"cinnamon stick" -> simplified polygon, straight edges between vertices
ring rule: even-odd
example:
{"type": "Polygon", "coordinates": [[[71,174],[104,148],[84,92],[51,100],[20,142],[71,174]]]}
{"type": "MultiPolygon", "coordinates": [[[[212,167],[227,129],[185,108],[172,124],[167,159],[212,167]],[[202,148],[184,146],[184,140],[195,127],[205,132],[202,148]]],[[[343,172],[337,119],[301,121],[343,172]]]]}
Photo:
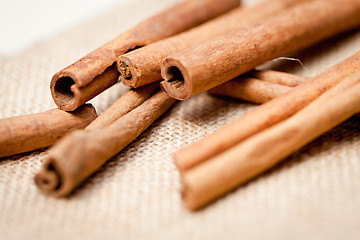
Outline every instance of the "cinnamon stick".
{"type": "Polygon", "coordinates": [[[150,97],[152,96],[155,91],[159,88],[159,84],[160,83],[157,82],[141,87],[137,89],[130,89],[124,94],[103,113],[96,119],[90,124],[86,128],[86,130],[100,129],[110,125],[118,119],[126,114],[140,105],[150,97]]]}
{"type": "Polygon", "coordinates": [[[136,138],[158,118],[174,104],[176,100],[172,99],[160,90],[138,107],[103,129],[96,129],[89,131],[75,131],[62,139],[50,149],[50,152],[42,169],[35,177],[35,181],[38,187],[45,193],[57,197],[62,197],[69,194],[92,174],[96,171],[111,157],[120,151],[136,138]]]}
{"type": "Polygon", "coordinates": [[[283,10],[297,3],[306,0],[269,0],[247,9],[243,8],[236,9],[226,14],[192,29],[174,36],[151,44],[123,55],[118,58],[118,67],[120,74],[120,79],[125,85],[136,88],[161,79],[161,63],[167,56],[217,36],[236,29],[249,23],[283,10]]]}
{"type": "Polygon", "coordinates": [[[242,75],[230,81],[224,83],[212,89],[208,90],[209,94],[216,95],[225,96],[238,99],[244,100],[255,103],[264,103],[270,100],[283,94],[299,84],[308,81],[306,77],[299,76],[292,74],[285,73],[276,71],[269,70],[267,71],[255,71],[247,75],[242,75]],[[247,77],[251,75],[256,75],[262,78],[264,80],[260,80],[252,77],[247,77]]]}
{"type": "Polygon", "coordinates": [[[50,87],[53,98],[56,104],[61,110],[72,111],[117,82],[119,74],[115,63],[118,56],[132,50],[189,29],[221,14],[239,5],[239,0],[225,0],[221,1],[215,0],[188,0],[177,5],[143,22],[87,55],[78,61],[67,67],[54,75],[51,81],[50,87]]]}
{"type": "Polygon", "coordinates": [[[278,71],[270,70],[258,71],[260,70],[254,70],[245,75],[269,82],[275,83],[286,86],[291,87],[295,87],[308,80],[308,78],[303,76],[278,71]]]}
{"type": "Polygon", "coordinates": [[[260,80],[253,78],[239,77],[218,86],[212,89],[208,90],[209,93],[213,95],[224,96],[238,99],[260,104],[266,102],[287,92],[293,88],[282,85],[268,82],[260,80]]]}
{"type": "Polygon", "coordinates": [[[26,152],[49,146],[55,143],[60,137],[69,132],[76,129],[80,129],[85,127],[98,116],[94,108],[91,104],[87,104],[72,112],[66,112],[59,109],[53,109],[45,112],[21,116],[2,119],[0,121],[0,157],[26,152]]]}
{"type": "Polygon", "coordinates": [[[300,49],[342,32],[360,25],[360,0],[314,0],[295,5],[291,8],[265,20],[218,37],[199,45],[174,54],[166,58],[162,65],[162,75],[165,80],[161,83],[161,87],[173,98],[183,100],[221,84],[269,60],[300,49]]]}
{"type": "Polygon", "coordinates": [[[360,51],[327,70],[314,77],[290,91],[266,103],[261,105],[254,110],[246,114],[241,118],[218,130],[199,141],[179,150],[174,156],[176,165],[181,172],[185,171],[230,148],[249,137],[286,119],[304,107],[327,90],[339,82],[345,77],[357,71],[360,65],[360,51]]]}
{"type": "Polygon", "coordinates": [[[319,136],[360,111],[360,70],[348,77],[315,100],[303,109],[288,119],[278,124],[255,135],[241,143],[200,165],[186,172],[182,176],[184,186],[183,197],[186,206],[190,209],[194,210],[233,189],[270,168],[292,153],[319,136]]]}
{"type": "MultiPolygon", "coordinates": [[[[251,71],[246,75],[253,76],[257,76],[264,81],[259,80],[246,77],[239,77],[239,81],[228,81],[233,87],[227,87],[228,82],[210,91],[213,94],[234,97],[240,99],[247,100],[251,102],[260,103],[265,102],[266,99],[277,96],[290,89],[287,85],[293,86],[297,83],[306,81],[305,77],[292,74],[269,70],[264,71],[251,71]],[[283,86],[275,83],[280,82],[286,86],[283,86]]],[[[113,104],[99,117],[86,127],[86,130],[90,130],[103,128],[109,125],[141,104],[153,94],[159,88],[159,83],[155,82],[136,89],[130,89],[113,104]]]]}

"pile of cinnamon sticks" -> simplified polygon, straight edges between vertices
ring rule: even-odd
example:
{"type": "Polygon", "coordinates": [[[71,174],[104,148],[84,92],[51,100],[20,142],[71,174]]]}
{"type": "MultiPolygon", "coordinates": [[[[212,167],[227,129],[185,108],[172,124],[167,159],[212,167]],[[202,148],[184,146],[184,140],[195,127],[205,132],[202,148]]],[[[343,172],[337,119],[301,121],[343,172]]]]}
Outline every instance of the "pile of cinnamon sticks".
{"type": "Polygon", "coordinates": [[[233,122],[203,139],[177,151],[174,158],[183,182],[182,196],[186,207],[191,210],[198,209],[265,171],[295,151],[338,124],[360,111],[360,51],[313,78],[309,78],[271,70],[263,71],[253,69],[267,61],[302,49],[330,37],[360,26],[360,0],[267,0],[257,5],[247,8],[239,6],[239,0],[188,0],[143,22],[54,75],[50,87],[53,98],[59,108],[47,112],[0,120],[0,157],[29,151],[53,145],[41,170],[35,177],[36,185],[46,194],[58,197],[67,196],[108,160],[135,139],[178,100],[185,100],[197,94],[207,91],[211,94],[241,99],[262,105],[233,122]],[[97,117],[95,109],[86,102],[119,81],[131,88],[101,115],[97,117]]]}

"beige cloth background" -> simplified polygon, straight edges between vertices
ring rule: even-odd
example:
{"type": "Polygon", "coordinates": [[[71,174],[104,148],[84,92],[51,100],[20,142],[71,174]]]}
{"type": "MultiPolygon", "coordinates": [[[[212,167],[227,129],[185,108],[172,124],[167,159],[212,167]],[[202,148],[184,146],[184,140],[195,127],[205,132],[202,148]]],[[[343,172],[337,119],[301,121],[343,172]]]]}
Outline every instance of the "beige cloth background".
{"type": "MultiPolygon", "coordinates": [[[[179,193],[180,187],[179,175],[172,161],[172,155],[177,149],[205,136],[242,115],[253,108],[253,104],[201,94],[178,104],[136,140],[112,159],[68,199],[55,199],[45,196],[35,187],[33,176],[40,168],[47,153],[42,150],[1,159],[0,164],[0,239],[239,239],[360,239],[360,129],[359,117],[354,117],[291,156],[281,164],[246,185],[239,188],[203,210],[195,213],[188,212],[182,205],[179,193]]],[[[43,111],[55,107],[50,96],[49,81],[54,73],[143,19],[180,0],[136,0],[125,9],[117,9],[102,17],[47,40],[15,56],[0,60],[0,118],[43,111]]],[[[277,69],[312,76],[360,50],[360,31],[356,30],[324,42],[292,56],[298,58],[304,63],[305,69],[295,62],[279,60],[270,64],[277,69]]],[[[100,114],[125,91],[125,87],[117,85],[92,101],[100,114]]],[[[244,4],[252,4],[256,1],[249,0],[244,4]]]]}

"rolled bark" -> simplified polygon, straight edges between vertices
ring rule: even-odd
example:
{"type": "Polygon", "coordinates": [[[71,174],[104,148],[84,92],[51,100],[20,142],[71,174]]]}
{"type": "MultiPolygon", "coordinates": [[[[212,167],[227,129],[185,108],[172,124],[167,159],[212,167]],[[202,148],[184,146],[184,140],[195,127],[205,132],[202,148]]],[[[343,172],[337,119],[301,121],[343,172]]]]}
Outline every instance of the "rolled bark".
{"type": "Polygon", "coordinates": [[[151,44],[123,55],[118,58],[118,69],[120,73],[120,78],[123,84],[132,87],[139,87],[161,79],[161,63],[166,57],[172,54],[225,33],[236,29],[247,24],[266,17],[270,15],[285,9],[299,2],[308,1],[306,0],[269,0],[247,9],[243,8],[236,9],[226,14],[183,33],[174,36],[151,44]]]}
{"type": "Polygon", "coordinates": [[[360,71],[351,75],[322,95],[296,114],[288,119],[278,124],[255,135],[241,143],[200,165],[186,172],[182,176],[184,186],[183,193],[183,200],[188,209],[194,210],[200,207],[253,178],[272,167],[286,157],[303,146],[360,111],[360,71]]]}
{"type": "Polygon", "coordinates": [[[50,87],[53,98],[56,104],[61,110],[72,111],[117,82],[119,74],[116,68],[116,59],[122,54],[189,29],[193,27],[232,9],[239,5],[239,0],[225,0],[221,1],[215,0],[188,0],[173,7],[143,22],[99,48],[54,75],[51,81],[50,87]]]}
{"type": "Polygon", "coordinates": [[[229,97],[244,100],[255,103],[264,103],[272,99],[281,95],[290,90],[298,85],[307,81],[308,79],[305,77],[287,73],[269,70],[265,71],[253,71],[248,74],[243,75],[239,76],[234,79],[224,83],[212,89],[208,90],[209,94],[229,97]],[[250,76],[258,76],[261,80],[250,76]]]}
{"type": "Polygon", "coordinates": [[[36,185],[45,193],[57,197],[63,197],[69,194],[92,174],[96,171],[110,158],[116,154],[136,138],[158,118],[174,104],[176,100],[172,99],[160,90],[142,104],[124,116],[120,118],[107,127],[90,131],[75,131],[62,139],[50,149],[49,154],[41,171],[36,175],[35,179],[36,185]]]}
{"type": "Polygon", "coordinates": [[[293,88],[290,87],[274,83],[264,81],[253,78],[245,77],[238,77],[234,79],[207,91],[213,95],[224,96],[238,99],[260,104],[266,102],[287,92],[293,88]]]}
{"type": "Polygon", "coordinates": [[[356,0],[314,0],[299,4],[265,20],[218,37],[199,45],[174,54],[166,58],[162,65],[162,75],[165,80],[161,83],[161,87],[173,98],[183,100],[212,88],[250,70],[264,62],[313,44],[333,35],[346,31],[360,25],[360,1],[356,0]]]}
{"type": "Polygon", "coordinates": [[[108,126],[114,122],[118,119],[122,117],[132,110],[136,108],[153,95],[153,93],[159,88],[159,84],[160,83],[157,82],[141,87],[137,89],[130,89],[115,102],[109,108],[90,124],[85,129],[88,130],[100,129],[108,126]]]}
{"type": "Polygon", "coordinates": [[[254,70],[245,75],[258,79],[266,81],[266,82],[270,82],[290,87],[295,87],[307,81],[309,79],[306,77],[302,76],[288,73],[279,71],[269,70],[260,71],[258,70],[254,70]]]}
{"type": "Polygon", "coordinates": [[[59,109],[53,109],[45,112],[32,114],[21,116],[2,119],[0,121],[0,157],[26,152],[50,146],[56,142],[61,137],[72,130],[84,128],[97,117],[95,108],[91,104],[87,104],[72,112],[66,112],[59,109]]]}
{"type": "Polygon", "coordinates": [[[290,91],[266,103],[261,105],[254,110],[247,113],[239,119],[216,131],[203,139],[181,149],[174,154],[175,163],[181,173],[213,157],[230,148],[249,137],[284,120],[291,116],[311,102],[327,90],[342,80],[342,79],[358,70],[360,65],[360,51],[353,55],[290,91]]]}

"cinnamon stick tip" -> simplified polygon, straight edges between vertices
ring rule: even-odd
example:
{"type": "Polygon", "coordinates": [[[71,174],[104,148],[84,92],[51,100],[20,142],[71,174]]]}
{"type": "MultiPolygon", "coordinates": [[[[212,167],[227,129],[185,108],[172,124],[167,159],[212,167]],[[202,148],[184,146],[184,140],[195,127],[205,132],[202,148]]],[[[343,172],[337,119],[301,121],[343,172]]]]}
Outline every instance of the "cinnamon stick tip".
{"type": "Polygon", "coordinates": [[[56,74],[53,77],[50,84],[50,90],[55,103],[61,110],[67,111],[71,111],[75,110],[78,106],[82,105],[79,95],[78,87],[76,85],[76,81],[74,77],[67,73],[61,71],[56,74]]]}
{"type": "Polygon", "coordinates": [[[189,76],[187,75],[186,68],[178,61],[168,56],[163,62],[161,68],[161,74],[164,80],[160,84],[161,88],[171,97],[178,100],[184,100],[190,97],[192,91],[191,84],[188,84],[189,80],[189,76]]]}
{"type": "Polygon", "coordinates": [[[137,76],[136,69],[133,65],[131,61],[125,56],[120,56],[117,61],[117,68],[120,74],[119,79],[123,84],[130,87],[135,88],[139,87],[138,84],[139,81],[137,76]]]}
{"type": "Polygon", "coordinates": [[[195,211],[199,209],[200,208],[197,204],[196,201],[193,200],[192,195],[192,190],[186,179],[186,175],[182,175],[181,178],[181,185],[182,183],[181,192],[181,197],[184,205],[187,209],[191,211],[195,211]]]}
{"type": "Polygon", "coordinates": [[[46,163],[45,164],[42,170],[38,173],[36,175],[34,179],[36,184],[40,190],[49,195],[55,191],[60,187],[60,177],[58,173],[56,172],[51,160],[46,163]]]}

